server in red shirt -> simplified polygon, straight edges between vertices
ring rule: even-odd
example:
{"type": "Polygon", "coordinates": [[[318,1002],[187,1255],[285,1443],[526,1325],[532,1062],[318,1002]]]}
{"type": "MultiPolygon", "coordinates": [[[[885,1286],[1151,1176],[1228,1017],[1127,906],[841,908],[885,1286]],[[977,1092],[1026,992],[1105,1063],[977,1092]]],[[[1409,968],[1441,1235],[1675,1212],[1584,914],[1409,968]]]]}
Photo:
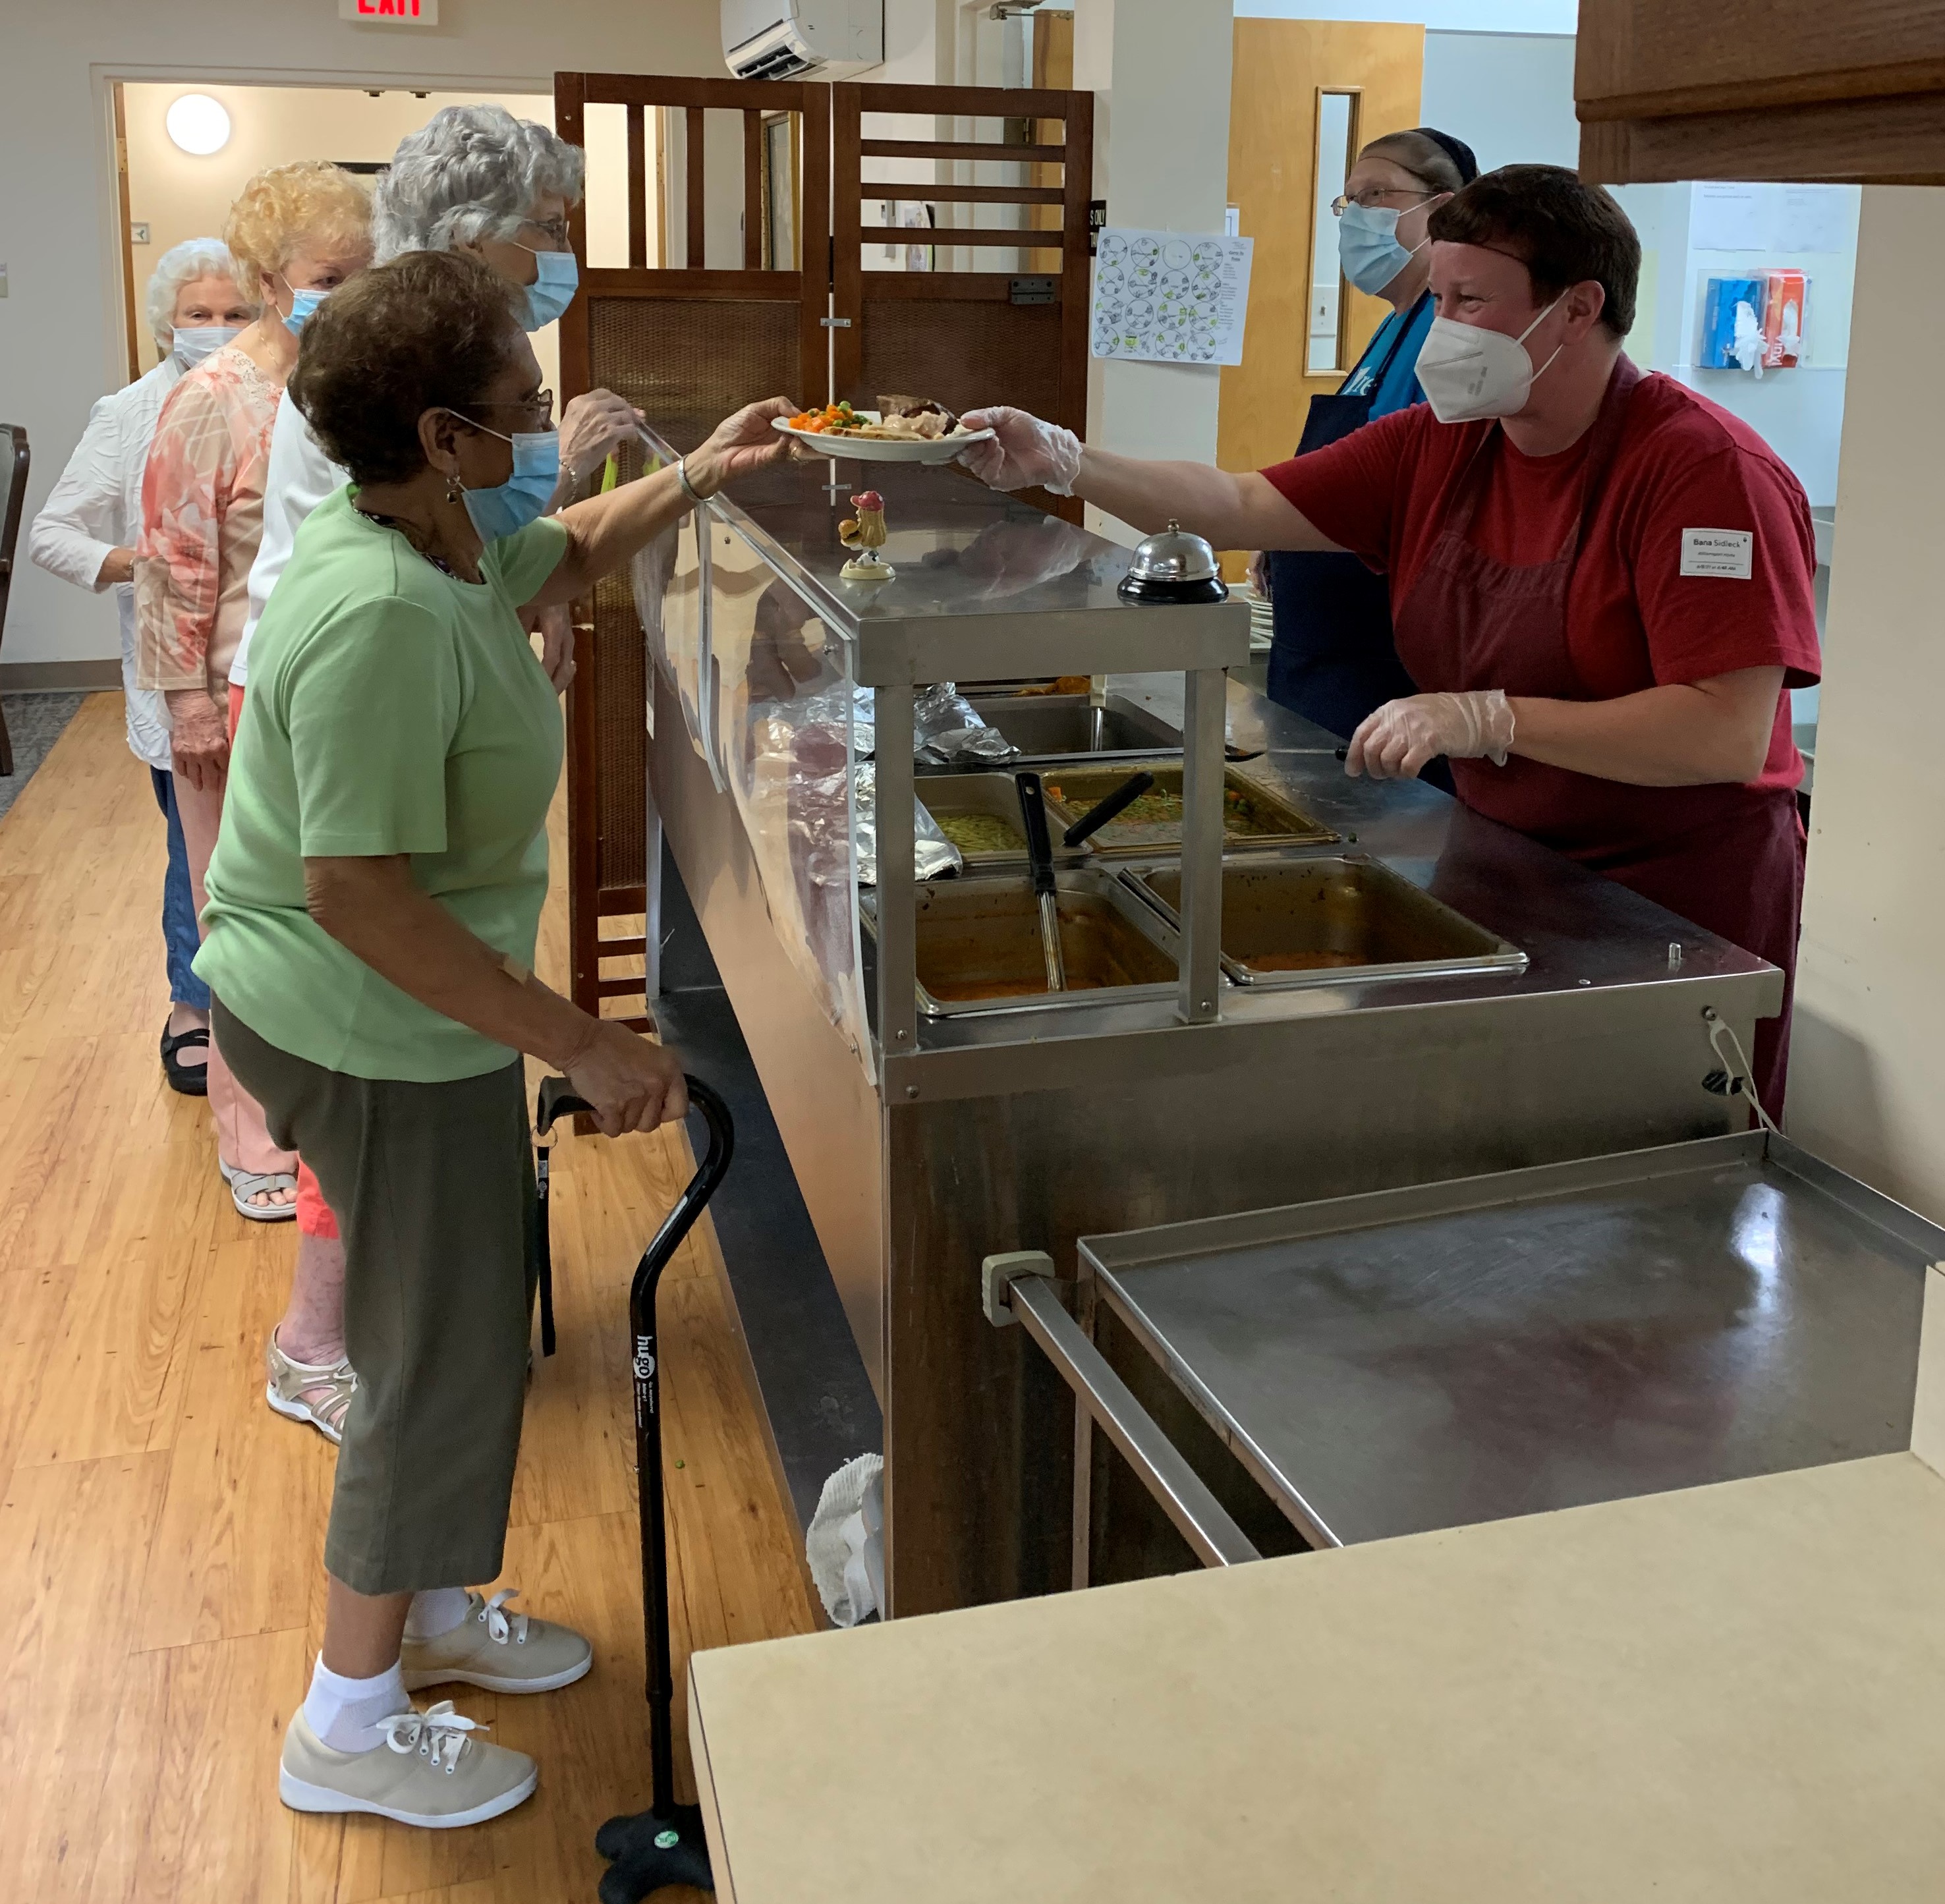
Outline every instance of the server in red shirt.
{"type": "MultiPolygon", "coordinates": [[[[1444,755],[1463,801],[1794,973],[1805,846],[1794,796],[1803,768],[1792,740],[1786,689],[1818,679],[1812,526],[1802,486],[1776,454],[1742,421],[1663,374],[1641,373],[1620,349],[1633,321],[1641,248],[1630,222],[1611,196],[1563,168],[1521,165],[1481,177],[1438,210],[1430,223],[1436,317],[1417,364],[1429,402],[1385,417],[1327,448],[1252,474],[1102,453],[1022,412],[997,408],[966,417],[997,433],[965,459],[996,487],[1045,483],[1145,530],[1174,518],[1223,547],[1350,550],[1388,578],[1398,652],[1419,692],[1379,707],[1352,737],[1347,772],[1408,776],[1444,755]]],[[[1759,1027],[1754,1080],[1767,1108],[1780,1111],[1789,1029],[1789,989],[1782,1015],[1759,1027]]]]}

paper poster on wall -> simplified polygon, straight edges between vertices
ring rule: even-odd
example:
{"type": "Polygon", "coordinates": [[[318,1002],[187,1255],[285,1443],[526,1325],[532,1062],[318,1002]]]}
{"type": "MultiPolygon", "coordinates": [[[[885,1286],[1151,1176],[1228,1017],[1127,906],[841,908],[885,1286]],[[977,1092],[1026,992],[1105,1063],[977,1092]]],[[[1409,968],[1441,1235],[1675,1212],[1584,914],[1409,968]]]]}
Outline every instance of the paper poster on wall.
{"type": "Polygon", "coordinates": [[[1247,237],[1109,227],[1099,234],[1092,317],[1093,355],[1096,358],[1233,366],[1241,363],[1253,241],[1247,237]]]}
{"type": "Polygon", "coordinates": [[[1690,242],[1692,249],[1704,251],[1762,251],[1774,248],[1775,222],[1772,188],[1765,185],[1704,181],[1694,186],[1690,242]]]}
{"type": "Polygon", "coordinates": [[[1787,253],[1839,253],[1849,251],[1854,245],[1853,207],[1859,195],[1859,188],[1844,186],[1785,184],[1775,188],[1780,196],[1776,248],[1787,253]]]}

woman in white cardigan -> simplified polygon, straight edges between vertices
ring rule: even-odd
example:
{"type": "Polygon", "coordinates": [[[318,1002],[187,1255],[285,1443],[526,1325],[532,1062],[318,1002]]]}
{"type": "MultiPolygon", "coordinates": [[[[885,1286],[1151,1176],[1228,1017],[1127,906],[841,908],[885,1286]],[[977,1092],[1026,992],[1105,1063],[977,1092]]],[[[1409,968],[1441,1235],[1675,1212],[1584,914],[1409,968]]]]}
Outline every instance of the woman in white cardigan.
{"type": "Polygon", "coordinates": [[[182,830],[174,803],[168,719],[162,694],[135,686],[132,562],[141,526],[141,479],[157,418],[166,398],[186,370],[222,346],[257,316],[259,307],[239,290],[232,256],[218,239],[199,237],[174,246],[161,258],[147,285],[146,312],[162,360],[134,383],[96,402],[79,442],[29,531],[31,560],[59,578],[97,593],[113,587],[119,608],[128,738],[131,752],[149,769],[154,795],[166,821],[168,846],[162,913],[171,1007],[160,1040],[162,1061],[171,1087],[186,1095],[203,1095],[208,1034],[208,990],[190,967],[199,941],[182,830]]]}

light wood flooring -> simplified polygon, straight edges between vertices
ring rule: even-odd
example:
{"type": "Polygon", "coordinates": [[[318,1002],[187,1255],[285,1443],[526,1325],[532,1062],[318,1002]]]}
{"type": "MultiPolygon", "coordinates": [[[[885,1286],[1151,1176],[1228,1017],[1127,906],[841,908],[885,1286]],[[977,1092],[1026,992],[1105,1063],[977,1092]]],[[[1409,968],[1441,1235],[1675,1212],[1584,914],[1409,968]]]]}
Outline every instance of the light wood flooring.
{"type": "MultiPolygon", "coordinates": [[[[596,1670],[577,1687],[522,1701],[452,1688],[459,1706],[541,1761],[538,1796],[492,1825],[442,1833],[288,1813],[275,1795],[276,1757],[320,1641],[322,1540],[334,1456],[315,1431],[275,1417],[263,1402],[262,1342],[285,1301],[294,1231],[237,1217],[217,1175],[205,1104],[167,1091],[155,1049],[167,1005],[159,923],[164,832],[143,769],[125,749],[119,696],[92,696],[0,826],[0,1899],[19,1899],[447,1904],[587,1904],[602,1869],[590,1838],[603,1816],[646,1803],[649,1779],[625,1324],[626,1289],[637,1254],[692,1167],[680,1136],[563,1138],[556,1154],[554,1238],[560,1351],[541,1366],[530,1396],[504,1574],[532,1611],[570,1621],[593,1641],[596,1670]]],[[[662,1283],[677,1651],[809,1630],[814,1619],[739,1366],[705,1220],[662,1283]]],[[[566,907],[556,881],[541,942],[543,975],[561,982],[566,907]]],[[[680,1738],[678,1788],[693,1795],[680,1738]]]]}

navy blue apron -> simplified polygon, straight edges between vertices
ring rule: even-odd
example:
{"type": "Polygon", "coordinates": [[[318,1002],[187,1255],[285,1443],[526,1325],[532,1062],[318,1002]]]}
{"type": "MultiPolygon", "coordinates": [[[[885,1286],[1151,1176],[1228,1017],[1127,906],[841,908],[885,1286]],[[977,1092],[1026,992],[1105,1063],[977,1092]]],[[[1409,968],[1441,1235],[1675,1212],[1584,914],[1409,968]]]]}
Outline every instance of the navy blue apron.
{"type": "MultiPolygon", "coordinates": [[[[1379,705],[1419,692],[1398,657],[1392,632],[1388,581],[1351,553],[1275,551],[1267,558],[1273,613],[1273,643],[1268,670],[1268,691],[1271,699],[1346,740],[1379,705]]],[[[1296,453],[1299,457],[1339,441],[1370,421],[1373,405],[1429,293],[1407,313],[1365,393],[1313,396],[1296,453]]],[[[1450,793],[1453,784],[1443,758],[1429,763],[1419,778],[1450,793]]]]}

